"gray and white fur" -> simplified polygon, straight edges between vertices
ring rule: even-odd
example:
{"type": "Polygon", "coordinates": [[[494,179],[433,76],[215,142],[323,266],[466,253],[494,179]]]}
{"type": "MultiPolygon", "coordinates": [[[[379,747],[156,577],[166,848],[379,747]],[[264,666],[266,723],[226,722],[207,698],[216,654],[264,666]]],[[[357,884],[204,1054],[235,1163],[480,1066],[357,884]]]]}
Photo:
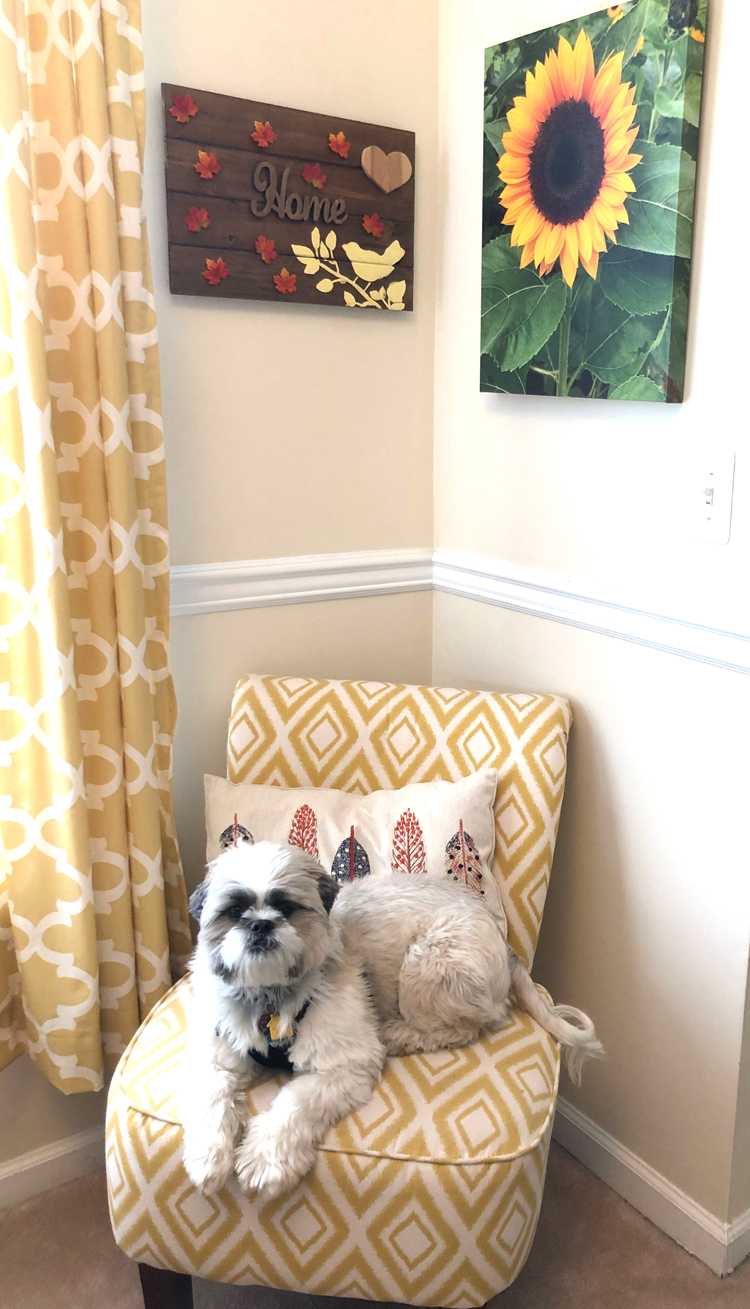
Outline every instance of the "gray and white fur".
{"type": "Polygon", "coordinates": [[[271,1198],[291,1190],[314,1165],[318,1145],[337,1122],[369,1101],[387,1056],[466,1045],[507,1022],[513,1000],[564,1046],[570,1074],[578,1082],[584,1059],[603,1054],[590,1019],[577,1009],[550,1005],[536,989],[524,965],[508,947],[500,927],[482,899],[455,882],[375,874],[339,889],[321,866],[299,849],[263,842],[252,845],[243,842],[219,855],[190,901],[201,928],[193,961],[188,1033],[179,1091],[186,1169],[194,1184],[207,1194],[221,1187],[234,1169],[243,1190],[271,1198]],[[268,1041],[260,1017],[275,1012],[293,1041],[288,1056],[295,1072],[266,1112],[248,1120],[246,1089],[264,1073],[248,1052],[268,1053],[268,1041]]]}

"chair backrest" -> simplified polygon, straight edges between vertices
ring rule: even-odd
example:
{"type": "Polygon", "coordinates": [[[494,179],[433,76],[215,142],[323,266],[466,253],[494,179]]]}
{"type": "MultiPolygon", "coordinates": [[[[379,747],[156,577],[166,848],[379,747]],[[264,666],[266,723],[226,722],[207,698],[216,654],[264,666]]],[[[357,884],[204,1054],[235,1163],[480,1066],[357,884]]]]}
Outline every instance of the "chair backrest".
{"type": "Polygon", "coordinates": [[[566,700],[551,695],[507,694],[392,684],[252,675],[241,678],[234,694],[228,736],[228,779],[234,782],[275,784],[284,787],[330,787],[363,794],[436,779],[456,780],[487,766],[500,772],[495,809],[496,844],[493,870],[507,915],[509,943],[530,968],[539,935],[563,796],[571,712],[566,700]]]}

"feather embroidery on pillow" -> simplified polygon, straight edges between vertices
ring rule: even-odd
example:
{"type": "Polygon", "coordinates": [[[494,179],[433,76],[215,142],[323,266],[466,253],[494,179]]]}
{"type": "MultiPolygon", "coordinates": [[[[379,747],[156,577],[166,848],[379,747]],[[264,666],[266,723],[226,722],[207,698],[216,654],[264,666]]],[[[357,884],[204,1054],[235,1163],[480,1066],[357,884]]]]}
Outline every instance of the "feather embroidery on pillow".
{"type": "Polygon", "coordinates": [[[309,805],[305,804],[295,812],[288,838],[288,844],[300,848],[319,862],[319,855],[317,841],[317,819],[313,810],[309,805]]]}
{"type": "Polygon", "coordinates": [[[481,885],[483,880],[482,861],[475,843],[470,835],[464,831],[463,820],[459,821],[459,829],[447,844],[445,854],[445,871],[455,881],[464,883],[466,887],[484,895],[484,890],[481,885]]]}
{"type": "Polygon", "coordinates": [[[426,874],[427,870],[423,833],[417,817],[411,810],[407,809],[399,817],[394,830],[392,856],[392,869],[394,873],[419,874],[426,874]]]}
{"type": "Polygon", "coordinates": [[[333,861],[331,871],[333,877],[340,884],[352,882],[357,878],[367,876],[370,872],[370,864],[368,856],[365,850],[359,842],[355,840],[353,825],[350,829],[350,836],[340,844],[333,861]]]}

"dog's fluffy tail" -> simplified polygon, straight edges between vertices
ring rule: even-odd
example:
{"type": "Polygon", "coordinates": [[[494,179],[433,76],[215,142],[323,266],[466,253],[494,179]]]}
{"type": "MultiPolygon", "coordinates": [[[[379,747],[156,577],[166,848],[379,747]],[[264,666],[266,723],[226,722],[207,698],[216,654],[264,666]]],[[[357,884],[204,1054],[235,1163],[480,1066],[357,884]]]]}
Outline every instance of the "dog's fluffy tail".
{"type": "Polygon", "coordinates": [[[509,950],[509,956],[513,992],[521,1008],[525,1011],[563,1046],[566,1065],[571,1078],[575,1085],[580,1085],[582,1066],[587,1058],[604,1058],[604,1049],[596,1037],[594,1025],[590,1018],[577,1008],[565,1005],[551,1006],[536,988],[525,965],[513,952],[509,950]]]}

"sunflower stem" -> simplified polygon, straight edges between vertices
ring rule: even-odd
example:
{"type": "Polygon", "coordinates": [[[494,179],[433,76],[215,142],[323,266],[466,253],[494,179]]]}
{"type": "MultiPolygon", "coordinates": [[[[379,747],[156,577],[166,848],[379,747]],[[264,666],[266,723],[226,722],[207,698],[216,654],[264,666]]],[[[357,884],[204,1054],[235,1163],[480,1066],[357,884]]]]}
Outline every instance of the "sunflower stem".
{"type": "Polygon", "coordinates": [[[572,300],[570,288],[566,286],[566,302],[559,330],[559,353],[557,387],[557,396],[568,396],[568,371],[571,319],[571,308],[572,300]]]}

